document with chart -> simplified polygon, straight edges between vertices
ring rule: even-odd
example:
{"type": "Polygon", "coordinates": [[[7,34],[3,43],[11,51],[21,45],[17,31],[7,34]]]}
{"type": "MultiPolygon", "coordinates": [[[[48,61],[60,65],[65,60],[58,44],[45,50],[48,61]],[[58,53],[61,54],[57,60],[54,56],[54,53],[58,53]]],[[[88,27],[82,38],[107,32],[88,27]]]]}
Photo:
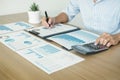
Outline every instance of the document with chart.
{"type": "Polygon", "coordinates": [[[96,39],[99,35],[93,33],[83,30],[79,30],[71,32],[58,35],[53,36],[48,38],[47,39],[51,40],[59,44],[68,50],[71,50],[73,48],[71,46],[80,44],[84,44],[95,41],[96,39]]]}
{"type": "Polygon", "coordinates": [[[73,26],[62,24],[56,24],[55,26],[51,28],[47,28],[44,26],[37,27],[26,30],[31,33],[36,35],[37,36],[44,38],[48,37],[59,34],[73,31],[80,29],[78,28],[73,26]]]}
{"type": "Polygon", "coordinates": [[[39,44],[40,42],[40,40],[35,38],[35,37],[28,33],[24,31],[17,31],[19,32],[14,32],[7,34],[1,36],[0,41],[7,46],[13,50],[17,51],[18,50],[24,49],[25,48],[34,46],[39,44]]]}
{"type": "Polygon", "coordinates": [[[7,34],[5,34],[0,37],[0,42],[2,43],[9,48],[18,54],[23,57],[27,60],[29,61],[36,66],[49,74],[60,70],[68,67],[75,64],[80,62],[84,60],[84,58],[79,57],[81,56],[76,56],[76,55],[66,51],[45,41],[32,35],[31,34],[24,31],[17,31],[19,32],[14,32],[7,34]]]}
{"type": "Polygon", "coordinates": [[[6,33],[20,30],[25,29],[32,28],[33,26],[27,23],[21,21],[21,22],[7,23],[9,24],[0,25],[0,34],[2,34],[6,33]]]}
{"type": "Polygon", "coordinates": [[[75,64],[80,62],[84,60],[84,58],[82,58],[79,56],[73,54],[69,52],[55,46],[51,44],[47,43],[41,43],[37,46],[33,47],[18,51],[17,53],[19,54],[29,61],[35,65],[39,68],[48,73],[49,74],[51,74],[52,73],[68,67],[75,64]]]}

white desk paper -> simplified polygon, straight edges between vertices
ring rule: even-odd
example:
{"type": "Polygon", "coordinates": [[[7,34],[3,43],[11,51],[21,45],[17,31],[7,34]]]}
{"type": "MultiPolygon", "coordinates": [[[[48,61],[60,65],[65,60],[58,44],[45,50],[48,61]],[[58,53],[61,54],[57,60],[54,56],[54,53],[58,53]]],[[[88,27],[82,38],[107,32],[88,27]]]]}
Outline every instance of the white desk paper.
{"type": "Polygon", "coordinates": [[[3,24],[5,25],[0,25],[0,34],[2,34],[15,31],[26,29],[34,27],[33,26],[27,23],[23,22],[13,22],[15,23],[3,24]]]}
{"type": "Polygon", "coordinates": [[[1,42],[13,50],[17,51],[18,50],[24,49],[25,48],[34,46],[39,44],[40,42],[41,41],[35,38],[35,37],[28,33],[24,31],[20,31],[11,33],[3,35],[2,34],[2,38],[0,40],[1,42]]]}
{"type": "Polygon", "coordinates": [[[39,36],[43,38],[47,37],[58,34],[66,32],[75,31],[73,30],[78,30],[78,28],[76,27],[63,24],[57,24],[52,28],[47,28],[44,26],[37,27],[30,29],[27,30],[32,32],[33,31],[34,31],[40,34],[36,35],[39,36]]]}
{"type": "Polygon", "coordinates": [[[87,43],[95,41],[98,36],[99,35],[86,31],[82,30],[78,30],[76,31],[75,31],[63,34],[57,35],[47,38],[48,39],[53,41],[61,45],[67,49],[70,50],[72,49],[71,46],[79,44],[82,44],[80,45],[87,43]]]}
{"type": "Polygon", "coordinates": [[[65,68],[80,62],[84,60],[84,59],[80,57],[68,52],[57,47],[50,44],[46,44],[48,43],[44,44],[41,44],[38,46],[22,50],[18,51],[18,53],[29,61],[31,62],[39,68],[40,68],[49,74],[50,74],[57,71],[65,68]]]}
{"type": "Polygon", "coordinates": [[[84,60],[84,59],[71,53],[64,50],[47,42],[42,40],[42,39],[39,38],[39,39],[32,35],[24,31],[18,31],[20,32],[15,32],[3,35],[2,36],[0,39],[1,43],[2,43],[14,51],[18,54],[20,55],[29,61],[33,64],[36,65],[36,66],[49,74],[54,72],[65,68],[80,62],[84,60]]]}

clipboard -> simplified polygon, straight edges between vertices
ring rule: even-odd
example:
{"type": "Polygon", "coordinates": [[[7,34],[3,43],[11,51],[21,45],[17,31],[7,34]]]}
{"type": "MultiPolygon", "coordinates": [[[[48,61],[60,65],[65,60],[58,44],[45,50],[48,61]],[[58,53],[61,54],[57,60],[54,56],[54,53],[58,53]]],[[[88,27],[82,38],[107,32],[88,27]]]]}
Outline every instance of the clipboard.
{"type": "Polygon", "coordinates": [[[45,38],[50,37],[56,35],[70,32],[78,30],[81,30],[77,27],[64,24],[58,24],[56,25],[55,26],[51,28],[47,28],[44,26],[37,27],[29,29],[26,29],[26,31],[28,31],[30,33],[42,38],[47,39],[45,38]]]}

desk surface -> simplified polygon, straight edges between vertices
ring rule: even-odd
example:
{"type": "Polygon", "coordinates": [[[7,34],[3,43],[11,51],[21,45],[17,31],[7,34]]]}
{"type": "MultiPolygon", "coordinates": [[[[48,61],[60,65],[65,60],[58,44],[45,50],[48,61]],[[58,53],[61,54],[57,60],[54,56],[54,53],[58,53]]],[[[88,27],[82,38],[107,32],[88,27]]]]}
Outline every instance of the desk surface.
{"type": "MultiPolygon", "coordinates": [[[[120,62],[119,64],[120,56],[120,44],[116,46],[111,47],[109,50],[96,54],[92,55],[82,55],[76,52],[72,51],[71,51],[72,53],[85,58],[85,61],[79,63],[64,69],[56,72],[49,75],[43,71],[32,64],[28,61],[11,50],[0,43],[0,80],[120,80],[120,62]]],[[[3,24],[18,21],[26,21],[27,23],[27,14],[25,13],[19,13],[21,14],[8,15],[4,16],[0,16],[0,24],[3,24]]]]}

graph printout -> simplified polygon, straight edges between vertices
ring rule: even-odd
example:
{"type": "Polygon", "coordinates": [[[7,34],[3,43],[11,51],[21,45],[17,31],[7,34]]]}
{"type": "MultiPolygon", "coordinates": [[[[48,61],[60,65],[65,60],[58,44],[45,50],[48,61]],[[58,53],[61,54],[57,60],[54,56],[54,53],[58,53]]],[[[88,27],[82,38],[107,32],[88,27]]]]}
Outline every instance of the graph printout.
{"type": "Polygon", "coordinates": [[[16,22],[2,25],[0,25],[0,34],[2,34],[15,31],[26,29],[34,27],[33,26],[27,23],[20,21],[22,22],[16,22]]]}
{"type": "Polygon", "coordinates": [[[70,50],[72,49],[71,46],[81,44],[81,45],[87,43],[95,41],[98,36],[99,35],[83,30],[78,30],[76,31],[75,31],[63,34],[57,35],[47,38],[48,39],[53,41],[61,45],[67,49],[70,50]]]}
{"type": "Polygon", "coordinates": [[[68,67],[78,63],[84,60],[84,58],[81,58],[81,57],[64,50],[45,41],[30,34],[24,31],[17,31],[19,32],[8,33],[10,34],[5,34],[0,37],[0,42],[7,46],[7,47],[11,49],[21,56],[25,58],[25,59],[29,61],[37,67],[41,69],[47,73],[50,74],[52,73],[68,67]]]}
{"type": "Polygon", "coordinates": [[[40,34],[37,34],[37,36],[42,37],[42,38],[45,38],[50,36],[56,35],[61,33],[70,32],[72,31],[78,30],[78,28],[73,26],[65,25],[65,24],[56,24],[54,27],[51,28],[47,28],[45,26],[35,27],[36,28],[28,29],[29,32],[33,32],[33,33],[36,32],[40,34]],[[33,31],[35,31],[33,32],[33,31]]]}
{"type": "Polygon", "coordinates": [[[17,31],[19,32],[15,32],[7,34],[1,36],[0,41],[7,46],[13,50],[17,51],[18,50],[24,49],[25,48],[34,46],[39,44],[40,42],[41,41],[30,34],[24,31],[17,31]]]}
{"type": "Polygon", "coordinates": [[[42,44],[42,42],[40,45],[30,48],[29,48],[22,50],[18,51],[17,53],[19,54],[29,61],[35,65],[39,68],[46,72],[46,73],[50,74],[52,73],[68,67],[80,62],[84,60],[84,58],[82,58],[79,56],[77,56],[69,52],[59,48],[53,45],[47,43],[45,44],[46,43],[42,44]]]}

